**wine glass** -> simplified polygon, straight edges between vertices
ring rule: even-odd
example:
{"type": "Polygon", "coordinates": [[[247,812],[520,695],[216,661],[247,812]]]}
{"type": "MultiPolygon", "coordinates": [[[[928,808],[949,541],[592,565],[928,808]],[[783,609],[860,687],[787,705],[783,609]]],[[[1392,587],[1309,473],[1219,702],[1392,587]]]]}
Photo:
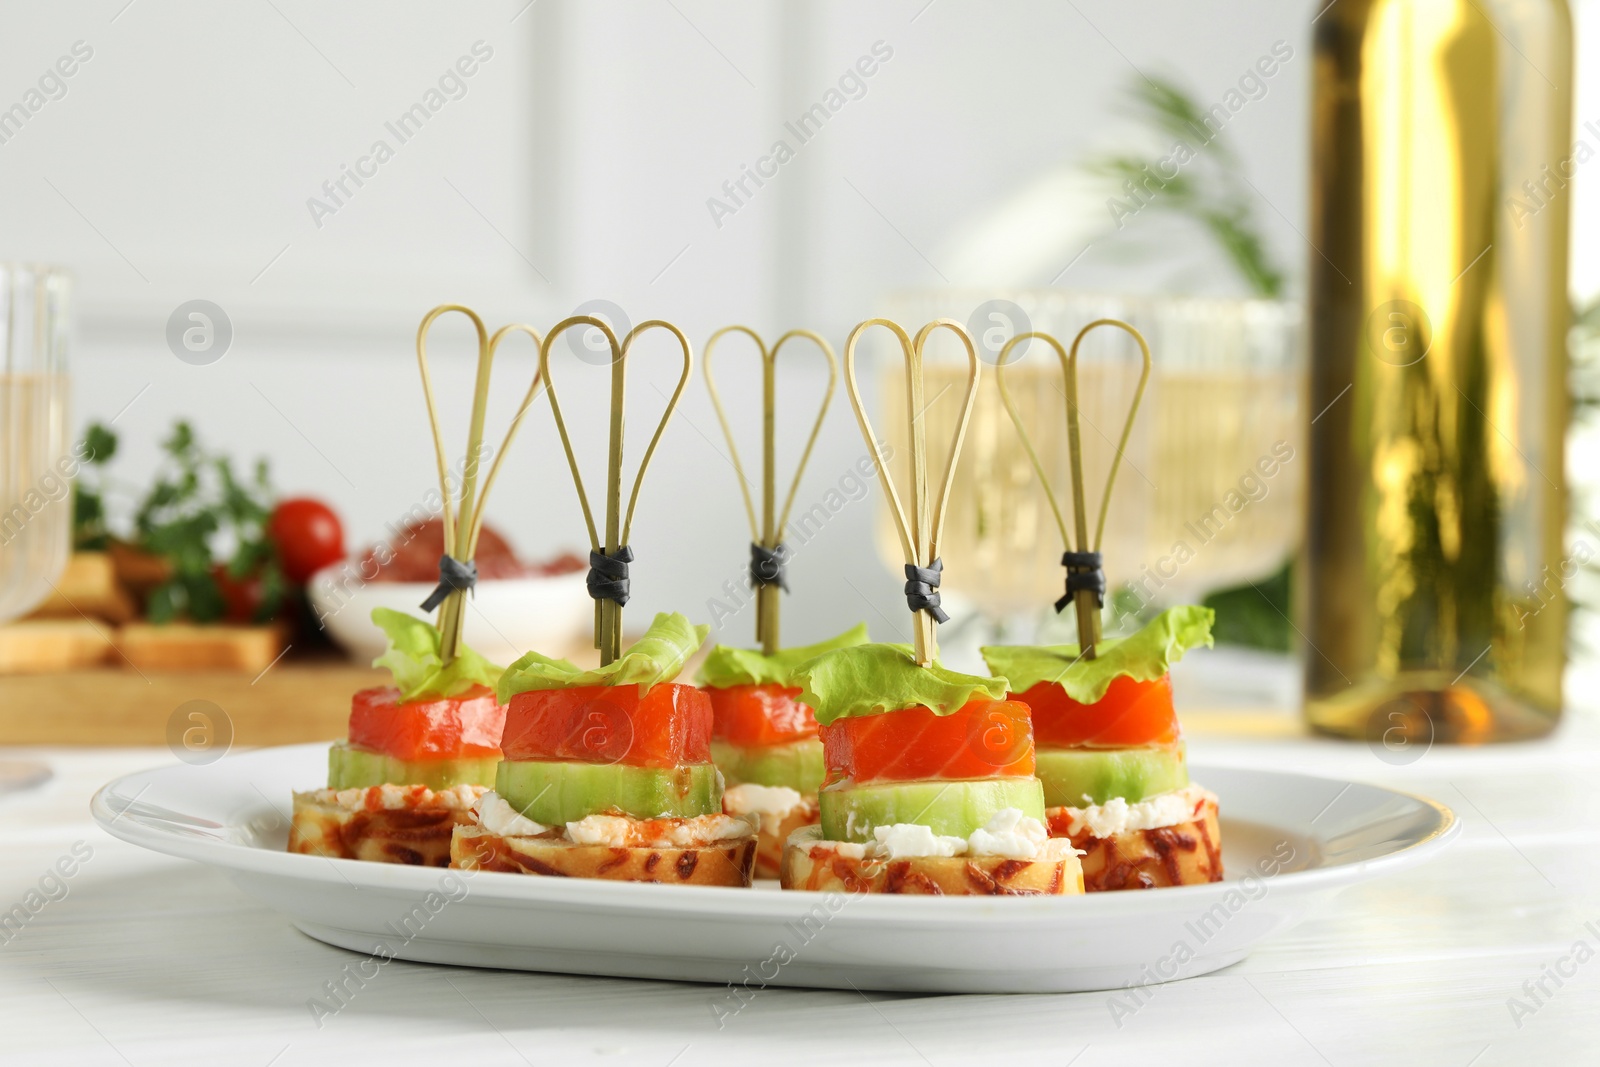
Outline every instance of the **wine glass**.
{"type": "MultiPolygon", "coordinates": [[[[66,474],[71,471],[67,411],[69,387],[66,358],[70,278],[60,269],[41,265],[0,263],[0,624],[29,612],[48,596],[65,567],[71,546],[72,495],[66,474]]],[[[0,793],[27,789],[48,777],[48,768],[34,761],[0,761],[0,793]]]]}
{"type": "MultiPolygon", "coordinates": [[[[1140,615],[1277,571],[1300,535],[1299,495],[1303,478],[1299,307],[1274,301],[1156,296],[1127,297],[1044,290],[973,292],[942,290],[893,296],[886,314],[912,329],[940,316],[966,324],[986,364],[950,496],[942,552],[951,600],[973,604],[994,641],[1075,641],[1070,611],[1058,618],[1048,606],[1065,590],[1060,531],[995,383],[995,364],[1005,339],[1028,330],[1048,332],[1069,348],[1079,329],[1098,318],[1121,318],[1142,331],[1152,350],[1153,372],[1117,476],[1103,541],[1107,582],[1129,628],[1140,615]]],[[[1100,329],[1084,339],[1078,369],[1085,492],[1091,536],[1102,489],[1140,372],[1138,347],[1124,331],[1100,329]]],[[[1036,341],[1015,348],[1005,370],[1009,390],[1072,530],[1071,496],[1062,373],[1053,350],[1036,341]]],[[[925,425],[933,474],[940,474],[947,441],[954,432],[966,373],[966,353],[949,331],[936,331],[927,349],[925,425]]],[[[882,358],[879,382],[883,425],[898,462],[906,453],[909,425],[902,397],[900,360],[882,358]]],[[[897,571],[901,560],[892,524],[880,506],[877,539],[881,554],[897,571]]],[[[875,358],[885,353],[884,338],[877,338],[875,358]]]]}

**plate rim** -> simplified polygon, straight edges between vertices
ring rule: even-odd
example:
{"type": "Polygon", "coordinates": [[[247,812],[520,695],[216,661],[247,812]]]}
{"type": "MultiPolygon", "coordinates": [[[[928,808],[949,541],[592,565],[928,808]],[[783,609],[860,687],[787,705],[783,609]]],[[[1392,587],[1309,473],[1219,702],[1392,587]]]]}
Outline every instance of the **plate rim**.
{"type": "MultiPolygon", "coordinates": [[[[89,812],[103,831],[131,845],[225,871],[309,883],[345,884],[356,891],[428,891],[448,868],[428,868],[299,855],[197,835],[184,835],[121,819],[127,808],[117,812],[110,803],[130,781],[189,769],[181,761],[124,773],[103,784],[90,799],[89,812]],[[317,863],[331,864],[338,878],[330,878],[317,863]]],[[[672,912],[724,910],[732,898],[748,902],[737,910],[745,918],[790,918],[799,903],[821,899],[825,894],[704,886],[659,886],[591,880],[546,879],[494,872],[474,872],[472,897],[481,904],[552,905],[602,910],[618,907],[672,912]]],[[[1269,877],[1275,892],[1316,893],[1339,889],[1414,866],[1433,857],[1461,834],[1461,818],[1449,807],[1428,796],[1384,785],[1299,772],[1203,761],[1190,766],[1198,779],[1213,771],[1348,788],[1356,786],[1412,801],[1433,814],[1434,824],[1423,835],[1392,851],[1369,859],[1324,867],[1280,872],[1269,877]]],[[[1038,920],[1040,910],[1067,916],[1107,917],[1149,908],[1148,893],[1094,893],[1061,897],[1020,897],[1001,905],[989,897],[872,896],[856,901],[850,911],[877,922],[889,920],[923,923],[943,917],[965,921],[1038,920]]],[[[1237,880],[1163,888],[1157,899],[1171,903],[1221,896],[1241,885],[1237,880]]],[[[329,742],[253,748],[225,758],[247,759],[324,746],[329,742]]]]}

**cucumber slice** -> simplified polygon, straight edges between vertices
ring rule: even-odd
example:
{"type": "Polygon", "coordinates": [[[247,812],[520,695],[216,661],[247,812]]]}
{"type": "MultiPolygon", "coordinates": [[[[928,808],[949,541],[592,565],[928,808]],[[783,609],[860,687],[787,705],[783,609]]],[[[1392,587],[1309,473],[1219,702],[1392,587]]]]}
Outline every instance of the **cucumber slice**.
{"type": "Polygon", "coordinates": [[[1040,749],[1036,751],[1036,773],[1043,784],[1046,807],[1084,807],[1086,794],[1091,804],[1102,804],[1117,796],[1132,803],[1158,794],[1182,788],[1189,784],[1184,745],[1180,744],[1164,748],[1097,750],[1075,749],[1040,749]]]}
{"type": "Polygon", "coordinates": [[[383,753],[354,747],[345,741],[334,743],[329,752],[329,787],[334,789],[361,788],[385,784],[423,785],[436,790],[463,784],[490,786],[495,782],[496,767],[501,761],[499,757],[481,757],[419,761],[405,761],[383,753]]]}
{"type": "Polygon", "coordinates": [[[969,781],[930,780],[862,785],[838,785],[821,790],[820,796],[822,832],[825,840],[865,842],[874,840],[873,827],[914,822],[930,827],[936,835],[966,837],[989,822],[991,817],[1005,808],[1018,808],[1027,816],[1043,821],[1045,805],[1040,783],[1034,778],[1009,777],[969,781]]]}
{"type": "Polygon", "coordinates": [[[546,825],[564,824],[594,814],[618,810],[635,818],[694,817],[722,812],[722,785],[716,768],[711,764],[697,764],[674,768],[655,768],[574,762],[503,760],[495,781],[495,792],[530,819],[546,825]]]}
{"type": "Polygon", "coordinates": [[[815,795],[821,787],[825,774],[822,742],[817,739],[807,739],[786,744],[752,747],[745,747],[714,740],[710,743],[712,760],[726,777],[728,784],[751,784],[788,787],[807,795],[815,795]]]}

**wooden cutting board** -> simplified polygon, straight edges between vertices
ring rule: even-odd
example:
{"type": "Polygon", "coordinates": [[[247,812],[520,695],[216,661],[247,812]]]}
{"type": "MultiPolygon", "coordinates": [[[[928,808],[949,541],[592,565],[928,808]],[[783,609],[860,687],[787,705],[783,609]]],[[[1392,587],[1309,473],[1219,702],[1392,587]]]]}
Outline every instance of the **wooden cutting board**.
{"type": "MultiPolygon", "coordinates": [[[[0,675],[0,745],[182,746],[186,735],[219,744],[227,731],[234,746],[265,746],[334,739],[346,736],[352,694],[363,688],[392,684],[388,671],[354,664],[333,653],[314,653],[302,658],[297,650],[257,675],[227,670],[162,671],[136,667],[122,660],[68,672],[0,675]]],[[[577,647],[552,651],[584,667],[597,664],[597,654],[585,641],[577,647]]],[[[693,674],[693,662],[685,671],[685,679],[693,674]]]]}
{"type": "Polygon", "coordinates": [[[211,743],[221,744],[225,733],[231,731],[233,746],[275,745],[336,738],[346,734],[351,696],[358,689],[388,683],[388,672],[332,660],[312,663],[280,663],[257,678],[234,671],[139,672],[125,665],[83,669],[69,673],[0,676],[0,745],[166,745],[183,743],[184,734],[201,721],[190,717],[197,711],[209,720],[211,743]]]}

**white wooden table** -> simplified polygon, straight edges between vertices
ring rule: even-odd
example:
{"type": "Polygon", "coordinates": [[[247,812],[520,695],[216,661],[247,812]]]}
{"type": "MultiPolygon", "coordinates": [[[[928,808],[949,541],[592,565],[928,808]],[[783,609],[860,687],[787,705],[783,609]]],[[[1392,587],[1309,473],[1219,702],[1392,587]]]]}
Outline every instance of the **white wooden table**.
{"type": "Polygon", "coordinates": [[[1193,761],[1249,764],[1356,778],[1428,794],[1456,809],[1466,823],[1464,837],[1435,861],[1413,871],[1346,891],[1314,918],[1220,973],[1162,987],[1133,1018],[1114,1021],[1109,995],[948,997],[767,989],[720,1030],[710,1007],[723,990],[684,984],[460,970],[394,961],[319,1029],[306,1003],[351,957],[295,932],[284,919],[247,899],[218,873],[117,842],[93,826],[86,809],[91,793],[109,777],[172,759],[164,749],[0,750],[0,758],[41,757],[54,767],[56,779],[29,793],[0,797],[0,909],[21,901],[62,858],[93,851],[30,921],[0,947],[0,1064],[292,1064],[314,1063],[631,1064],[963,1064],[1003,1060],[1010,1064],[1401,1063],[1464,1065],[1600,1062],[1600,721],[1576,714],[1553,741],[1475,751],[1435,748],[1408,766],[1390,766],[1363,746],[1313,740],[1257,724],[1255,740],[1228,735],[1220,718],[1190,729],[1193,761]],[[1530,1009],[1514,1019],[1513,997],[1530,1009]]]}

